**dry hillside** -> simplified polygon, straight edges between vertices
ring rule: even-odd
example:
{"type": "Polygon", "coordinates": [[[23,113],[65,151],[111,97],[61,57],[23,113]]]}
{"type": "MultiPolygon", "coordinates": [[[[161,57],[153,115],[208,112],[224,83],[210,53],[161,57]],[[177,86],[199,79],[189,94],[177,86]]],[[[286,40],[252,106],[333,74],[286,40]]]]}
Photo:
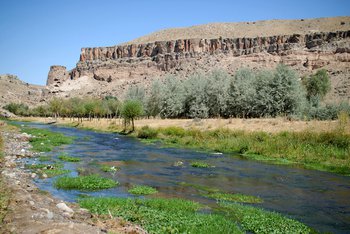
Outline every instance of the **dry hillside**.
{"type": "Polygon", "coordinates": [[[178,39],[203,38],[239,38],[248,37],[284,35],[295,34],[305,34],[317,32],[329,32],[350,30],[350,19],[349,15],[344,17],[324,18],[291,20],[267,20],[252,22],[226,23],[212,23],[188,27],[164,29],[138,38],[124,44],[135,44],[148,43],[158,41],[168,41],[178,39]]]}

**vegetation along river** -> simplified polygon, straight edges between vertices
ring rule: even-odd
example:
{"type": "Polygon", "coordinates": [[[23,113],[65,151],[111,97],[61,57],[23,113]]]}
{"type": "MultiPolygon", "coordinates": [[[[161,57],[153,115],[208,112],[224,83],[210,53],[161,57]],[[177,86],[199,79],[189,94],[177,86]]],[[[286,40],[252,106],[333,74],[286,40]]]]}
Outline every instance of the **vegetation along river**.
{"type": "MultiPolygon", "coordinates": [[[[79,173],[98,173],[102,175],[119,181],[120,185],[115,188],[92,192],[84,192],[73,190],[57,190],[52,183],[58,178],[36,179],[35,182],[40,189],[48,191],[57,197],[67,201],[75,201],[82,196],[97,196],[134,197],[128,191],[134,184],[151,186],[160,191],[154,196],[163,197],[177,197],[196,201],[214,208],[216,200],[202,196],[200,190],[194,188],[212,188],[228,193],[238,193],[260,197],[265,202],[253,205],[278,212],[304,223],[320,232],[345,233],[350,233],[350,177],[323,172],[287,166],[271,165],[254,161],[243,159],[238,156],[193,151],[175,148],[166,148],[156,144],[145,144],[134,138],[117,134],[96,132],[67,127],[63,127],[33,123],[20,123],[31,127],[42,128],[76,137],[73,144],[57,147],[52,151],[45,154],[55,159],[62,153],[82,159],[77,163],[66,162],[63,168],[72,170],[71,175],[75,176],[79,173]],[[190,162],[203,160],[214,167],[204,168],[192,167],[190,162]],[[121,168],[115,172],[104,172],[100,170],[100,163],[121,168]],[[79,168],[85,168],[83,172],[79,168]]],[[[36,163],[37,159],[26,159],[26,163],[36,163]]]]}

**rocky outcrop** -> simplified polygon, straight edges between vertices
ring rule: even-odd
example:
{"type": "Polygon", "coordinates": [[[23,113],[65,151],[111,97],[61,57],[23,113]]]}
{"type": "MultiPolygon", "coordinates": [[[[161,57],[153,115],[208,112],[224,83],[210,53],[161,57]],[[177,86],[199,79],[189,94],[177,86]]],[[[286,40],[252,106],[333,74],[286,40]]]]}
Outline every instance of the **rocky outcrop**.
{"type": "Polygon", "coordinates": [[[54,65],[50,67],[50,70],[48,74],[47,83],[48,87],[50,85],[57,87],[63,82],[71,77],[65,66],[54,65]]]}
{"type": "Polygon", "coordinates": [[[163,41],[138,45],[134,44],[110,47],[82,48],[80,58],[76,68],[72,72],[72,77],[77,78],[83,75],[89,75],[99,80],[109,80],[119,77],[114,77],[110,74],[106,77],[98,73],[97,69],[114,69],[124,71],[128,64],[132,73],[138,73],[134,65],[147,62],[147,68],[154,67],[159,70],[164,71],[169,71],[173,68],[177,67],[184,59],[200,59],[207,56],[222,54],[226,56],[233,56],[235,57],[263,53],[267,53],[273,55],[286,56],[303,52],[310,52],[317,56],[309,56],[303,60],[303,66],[314,69],[324,66],[328,62],[326,57],[324,62],[322,58],[332,55],[336,55],[333,59],[346,62],[350,61],[348,54],[350,46],[350,31],[339,31],[337,32],[317,33],[305,35],[296,34],[292,35],[283,35],[268,37],[244,38],[193,39],[189,39],[168,41],[163,41]]]}
{"type": "Polygon", "coordinates": [[[279,63],[283,63],[292,66],[301,76],[310,74],[316,69],[323,68],[327,69],[329,73],[334,75],[332,82],[334,95],[350,100],[349,72],[350,62],[350,30],[333,32],[322,32],[307,34],[275,35],[277,36],[247,38],[185,39],[153,42],[144,44],[132,44],[109,47],[82,48],[79,61],[76,67],[68,73],[64,67],[53,66],[50,70],[48,83],[59,87],[61,82],[68,79],[77,80],[81,77],[88,77],[101,85],[94,90],[86,90],[86,94],[93,93],[101,96],[106,95],[120,95],[127,86],[139,83],[149,85],[152,79],[168,74],[176,74],[185,77],[195,72],[206,72],[218,68],[226,70],[232,74],[240,67],[263,68],[272,68],[279,63]]]}

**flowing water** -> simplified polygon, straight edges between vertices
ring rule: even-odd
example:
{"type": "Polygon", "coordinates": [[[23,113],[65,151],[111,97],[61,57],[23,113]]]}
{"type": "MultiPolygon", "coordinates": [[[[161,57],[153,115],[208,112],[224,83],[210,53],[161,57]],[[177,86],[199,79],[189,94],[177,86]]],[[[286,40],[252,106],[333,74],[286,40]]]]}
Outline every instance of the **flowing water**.
{"type": "MultiPolygon", "coordinates": [[[[329,173],[286,166],[272,165],[243,159],[238,156],[220,155],[175,148],[165,148],[158,145],[145,144],[134,138],[110,133],[101,133],[73,128],[31,123],[20,123],[34,127],[44,128],[70,136],[75,136],[74,144],[58,147],[46,154],[56,157],[63,151],[71,156],[78,157],[83,161],[76,163],[65,163],[65,168],[73,170],[71,175],[77,176],[77,168],[87,168],[89,172],[96,172],[119,181],[121,185],[116,188],[95,192],[86,192],[57,190],[51,185],[56,178],[44,179],[39,179],[35,181],[39,188],[50,192],[55,196],[67,201],[74,201],[82,195],[99,196],[134,197],[126,191],[133,185],[147,185],[157,188],[159,192],[156,196],[169,197],[177,197],[194,200],[209,205],[215,205],[215,201],[201,196],[195,189],[182,183],[213,187],[225,192],[246,194],[260,197],[265,201],[261,204],[257,205],[268,210],[273,210],[300,221],[321,232],[344,233],[350,233],[350,177],[336,175],[329,173]],[[117,173],[105,173],[100,171],[97,164],[102,162],[108,162],[111,166],[115,165],[121,168],[117,173]],[[203,160],[216,167],[210,168],[194,168],[189,164],[196,160],[203,160]],[[173,164],[180,161],[184,163],[181,167],[173,164]]],[[[31,163],[31,159],[26,162],[31,163]]]]}

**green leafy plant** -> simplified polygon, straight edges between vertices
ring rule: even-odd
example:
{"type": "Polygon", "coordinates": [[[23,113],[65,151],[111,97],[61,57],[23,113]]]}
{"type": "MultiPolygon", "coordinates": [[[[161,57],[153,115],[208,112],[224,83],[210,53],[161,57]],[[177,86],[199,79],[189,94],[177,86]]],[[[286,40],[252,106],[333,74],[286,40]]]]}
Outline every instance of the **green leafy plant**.
{"type": "Polygon", "coordinates": [[[304,224],[292,219],[285,217],[278,213],[264,210],[263,209],[250,206],[242,205],[235,203],[219,202],[219,206],[221,207],[221,210],[225,211],[226,216],[240,222],[244,230],[249,232],[266,234],[273,233],[279,234],[290,233],[299,233],[303,234],[312,233],[312,230],[304,224]]]}
{"type": "Polygon", "coordinates": [[[79,162],[82,160],[79,158],[73,157],[63,154],[64,155],[59,155],[58,158],[63,161],[70,162],[79,162]]]}
{"type": "Polygon", "coordinates": [[[195,161],[197,162],[192,162],[191,165],[192,167],[203,168],[207,168],[211,167],[211,165],[207,163],[203,162],[195,161]]]}
{"type": "Polygon", "coordinates": [[[202,214],[195,212],[202,206],[195,202],[179,199],[163,199],[159,198],[151,199],[137,199],[115,198],[88,198],[79,200],[81,207],[89,209],[91,212],[99,214],[110,214],[116,217],[121,217],[126,220],[140,225],[147,230],[148,233],[194,233],[198,234],[221,233],[242,233],[235,223],[228,219],[220,215],[212,214],[202,214]]]}
{"type": "Polygon", "coordinates": [[[261,198],[249,195],[247,195],[236,193],[232,194],[230,193],[214,192],[216,193],[201,194],[204,196],[210,198],[217,199],[215,200],[228,201],[244,203],[262,203],[263,201],[261,198]]]}
{"type": "Polygon", "coordinates": [[[114,187],[118,185],[118,182],[111,179],[105,178],[98,175],[88,175],[90,176],[69,177],[61,177],[57,179],[54,183],[54,186],[59,189],[72,190],[97,190],[106,189],[114,187]]]}
{"type": "Polygon", "coordinates": [[[149,195],[154,194],[158,192],[155,188],[148,186],[142,185],[138,185],[136,186],[135,186],[131,189],[128,190],[128,192],[133,194],[136,195],[149,195]]]}

